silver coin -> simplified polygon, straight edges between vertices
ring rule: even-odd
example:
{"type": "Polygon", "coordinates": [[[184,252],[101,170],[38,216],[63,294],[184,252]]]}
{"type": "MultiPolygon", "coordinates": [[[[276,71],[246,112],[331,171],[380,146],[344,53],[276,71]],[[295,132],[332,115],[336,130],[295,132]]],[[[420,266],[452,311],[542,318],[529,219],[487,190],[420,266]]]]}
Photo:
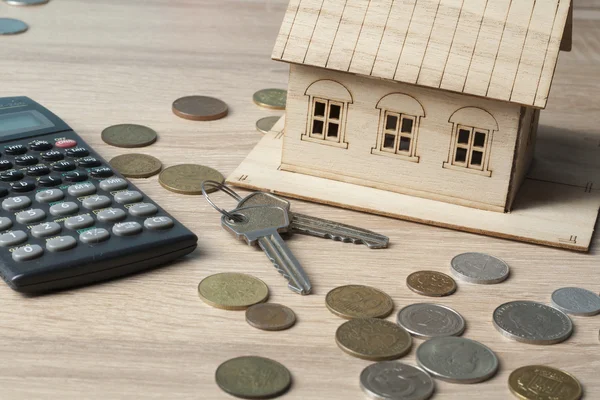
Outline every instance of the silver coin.
{"type": "Polygon", "coordinates": [[[493,323],[497,330],[505,336],[516,341],[532,344],[547,345],[559,343],[569,338],[573,330],[573,324],[569,317],[561,311],[555,308],[539,303],[531,301],[514,301],[503,304],[494,310],[493,314],[493,323]]]}
{"type": "Polygon", "coordinates": [[[462,383],[466,384],[482,382],[492,377],[498,370],[498,359],[492,350],[480,343],[469,339],[457,337],[441,337],[431,339],[420,345],[416,353],[417,362],[424,370],[439,379],[455,383],[462,383]]]}
{"type": "Polygon", "coordinates": [[[427,400],[432,396],[434,389],[434,383],[431,377],[425,372],[419,368],[396,361],[385,361],[370,365],[361,372],[360,379],[360,385],[364,392],[372,398],[379,400],[427,400]]]}
{"type": "Polygon", "coordinates": [[[593,292],[582,288],[570,287],[566,287],[554,291],[551,296],[552,304],[557,308],[566,313],[581,316],[592,316],[600,313],[600,296],[593,292]]]}
{"type": "Polygon", "coordinates": [[[49,2],[49,0],[4,0],[7,4],[17,6],[29,6],[40,5],[45,4],[49,2]]]}
{"type": "Polygon", "coordinates": [[[0,18],[0,35],[11,35],[20,33],[24,32],[28,29],[28,25],[22,21],[10,18],[0,18]]]}
{"type": "Polygon", "coordinates": [[[415,336],[425,338],[452,336],[459,336],[465,331],[465,322],[463,318],[459,313],[448,307],[441,305],[426,303],[419,303],[410,305],[400,310],[397,315],[397,323],[409,332],[415,336]]]}
{"type": "Polygon", "coordinates": [[[492,284],[499,283],[507,279],[509,275],[509,266],[502,260],[486,254],[480,253],[464,253],[453,258],[451,262],[451,270],[454,276],[460,279],[471,283],[480,284],[492,284]]]}

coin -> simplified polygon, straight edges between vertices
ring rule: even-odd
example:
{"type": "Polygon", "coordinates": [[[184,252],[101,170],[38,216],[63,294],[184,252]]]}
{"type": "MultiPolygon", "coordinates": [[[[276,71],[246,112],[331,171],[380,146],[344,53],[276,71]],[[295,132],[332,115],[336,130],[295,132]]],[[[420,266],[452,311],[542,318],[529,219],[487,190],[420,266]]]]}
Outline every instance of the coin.
{"type": "Polygon", "coordinates": [[[448,307],[441,305],[425,303],[420,303],[407,306],[400,310],[397,315],[397,323],[409,332],[415,336],[425,338],[452,336],[459,336],[465,331],[465,322],[462,316],[454,310],[448,307]]]}
{"type": "Polygon", "coordinates": [[[508,382],[511,392],[521,400],[579,400],[582,396],[583,392],[582,387],[578,380],[573,376],[561,370],[546,366],[538,365],[531,365],[519,368],[512,372],[509,378],[508,382]]]}
{"type": "Polygon", "coordinates": [[[600,296],[593,292],[582,288],[570,287],[566,287],[558,289],[552,293],[551,299],[554,306],[564,312],[569,314],[581,316],[592,316],[600,313],[600,296]]]}
{"type": "Polygon", "coordinates": [[[571,335],[573,328],[572,322],[568,316],[561,311],[552,307],[539,303],[531,301],[513,301],[500,305],[493,313],[493,323],[497,330],[503,335],[511,339],[521,342],[533,344],[548,345],[558,343],[564,341],[571,335]]]}
{"type": "Polygon", "coordinates": [[[360,376],[360,384],[363,391],[373,399],[382,400],[427,400],[432,396],[434,389],[434,383],[431,377],[425,372],[419,368],[396,361],[385,361],[370,365],[363,370],[360,376]]]}
{"type": "Polygon", "coordinates": [[[254,93],[253,97],[253,101],[258,105],[262,107],[271,109],[280,110],[284,110],[286,106],[287,91],[282,89],[264,89],[254,93]]]}
{"type": "Polygon", "coordinates": [[[229,360],[220,365],[216,371],[215,377],[217,385],[225,392],[236,397],[248,399],[260,399],[271,398],[285,393],[289,388],[291,384],[291,375],[288,369],[280,363],[270,359],[256,356],[244,356],[229,360]]]}
{"type": "Polygon", "coordinates": [[[281,117],[279,116],[268,116],[270,117],[266,117],[259,119],[256,123],[256,127],[258,131],[265,134],[269,132],[270,132],[274,125],[278,122],[281,117]]]}
{"type": "Polygon", "coordinates": [[[412,343],[412,339],[410,335],[407,331],[395,324],[388,321],[375,318],[360,318],[347,321],[338,328],[336,332],[336,343],[343,351],[355,357],[367,360],[378,361],[397,359],[407,354],[411,347],[412,343]]]}
{"type": "Polygon", "coordinates": [[[16,19],[8,18],[0,18],[0,35],[10,35],[22,33],[28,30],[28,25],[22,21],[16,19]]]}
{"type": "Polygon", "coordinates": [[[451,270],[454,276],[468,282],[478,284],[492,284],[499,283],[507,279],[509,275],[509,267],[504,261],[489,255],[481,253],[464,253],[453,258],[451,262],[451,270]]]}
{"type": "Polygon", "coordinates": [[[101,136],[103,141],[110,145],[117,147],[128,148],[144,147],[153,144],[157,139],[157,133],[153,130],[145,126],[133,124],[120,124],[111,126],[103,130],[101,136]]]}
{"type": "Polygon", "coordinates": [[[365,318],[369,317],[376,318],[384,318],[392,312],[393,308],[393,302],[390,296],[379,290],[368,286],[358,285],[348,285],[335,288],[328,293],[325,300],[327,308],[336,315],[346,319],[361,318],[365,318]]]}
{"type": "Polygon", "coordinates": [[[269,293],[267,285],[262,281],[249,275],[238,273],[220,273],[203,278],[198,287],[199,296],[206,303],[214,307],[229,310],[244,310],[255,304],[261,303],[267,300],[269,293]]]}
{"type": "Polygon", "coordinates": [[[172,105],[172,110],[174,114],[182,118],[195,121],[209,121],[221,119],[228,114],[228,108],[227,104],[220,100],[212,97],[204,96],[187,96],[175,100],[172,105]]]}
{"type": "Polygon", "coordinates": [[[446,296],[454,293],[457,289],[456,282],[449,275],[434,271],[420,271],[410,274],[407,278],[407,286],[413,291],[419,294],[432,297],[437,297],[446,296]]]}
{"type": "Polygon", "coordinates": [[[280,304],[268,303],[263,303],[261,304],[256,304],[247,309],[245,314],[246,320],[250,325],[261,330],[272,331],[278,331],[287,329],[293,326],[296,321],[296,317],[293,311],[289,308],[280,304]]]}
{"type": "Polygon", "coordinates": [[[469,339],[457,337],[437,337],[429,340],[420,345],[416,353],[417,363],[425,370],[436,378],[449,382],[466,384],[482,382],[490,378],[498,371],[498,359],[492,350],[480,343],[469,339]]]}
{"type": "Polygon", "coordinates": [[[40,5],[45,4],[49,2],[49,0],[4,0],[7,4],[17,6],[27,6],[40,5]]]}
{"type": "Polygon", "coordinates": [[[155,175],[161,171],[162,163],[156,158],[149,155],[131,153],[133,154],[126,154],[117,156],[110,160],[109,164],[125,177],[134,178],[146,178],[155,175]]]}
{"type": "MultiPolygon", "coordinates": [[[[202,182],[206,180],[216,181],[222,183],[224,179],[223,175],[217,171],[209,167],[193,164],[180,164],[164,169],[159,176],[159,183],[166,189],[179,194],[197,195],[202,194],[202,182]]],[[[209,193],[216,191],[218,188],[211,187],[206,190],[209,193]]]]}

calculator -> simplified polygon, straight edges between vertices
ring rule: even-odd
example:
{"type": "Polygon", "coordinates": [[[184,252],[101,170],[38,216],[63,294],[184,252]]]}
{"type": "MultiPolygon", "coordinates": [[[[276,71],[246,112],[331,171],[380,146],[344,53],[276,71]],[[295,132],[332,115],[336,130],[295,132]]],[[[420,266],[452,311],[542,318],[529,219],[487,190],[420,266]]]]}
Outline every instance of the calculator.
{"type": "Polygon", "coordinates": [[[118,277],[155,267],[192,252],[197,247],[197,237],[140,190],[116,171],[61,119],[39,104],[26,97],[0,98],[0,274],[11,288],[23,293],[40,293],[73,287],[118,277]]]}

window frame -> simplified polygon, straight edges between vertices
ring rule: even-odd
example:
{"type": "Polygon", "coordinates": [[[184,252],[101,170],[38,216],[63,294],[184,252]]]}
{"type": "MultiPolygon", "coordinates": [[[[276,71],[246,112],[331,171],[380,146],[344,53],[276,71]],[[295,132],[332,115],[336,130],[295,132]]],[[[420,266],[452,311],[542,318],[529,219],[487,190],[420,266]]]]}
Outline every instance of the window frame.
{"type": "Polygon", "coordinates": [[[458,169],[471,172],[479,173],[484,175],[491,176],[491,171],[488,170],[491,148],[492,136],[494,131],[490,130],[462,124],[455,124],[452,137],[450,156],[448,162],[444,163],[444,168],[458,169]],[[485,135],[484,143],[481,147],[475,144],[475,139],[478,133],[485,135]],[[459,149],[464,149],[466,153],[465,161],[457,161],[456,157],[459,149]],[[469,131],[469,137],[466,143],[460,143],[461,131],[469,131]],[[473,163],[473,158],[474,152],[478,152],[482,153],[480,165],[473,163]]]}
{"type": "Polygon", "coordinates": [[[346,119],[348,106],[348,102],[334,99],[330,99],[322,96],[310,96],[310,106],[307,123],[307,129],[306,133],[302,135],[302,140],[325,144],[340,147],[347,148],[348,144],[345,140],[346,119]],[[315,115],[316,107],[317,102],[325,105],[324,116],[319,116],[315,115]],[[321,121],[324,125],[321,133],[313,133],[314,121],[321,121]],[[340,110],[339,118],[331,118],[331,106],[338,106],[340,110]],[[329,136],[329,132],[330,124],[334,124],[338,126],[338,130],[336,136],[329,136]]]}
{"type": "Polygon", "coordinates": [[[396,158],[419,163],[420,158],[416,153],[419,133],[420,121],[421,116],[413,115],[387,108],[380,108],[380,122],[378,130],[378,134],[376,147],[372,148],[371,153],[396,158]],[[388,116],[395,116],[397,120],[395,129],[387,129],[387,124],[388,116]],[[402,131],[403,120],[412,120],[412,128],[410,133],[402,131]],[[394,135],[394,143],[393,148],[385,147],[386,135],[394,135]],[[401,138],[410,139],[409,150],[400,150],[401,138]]]}

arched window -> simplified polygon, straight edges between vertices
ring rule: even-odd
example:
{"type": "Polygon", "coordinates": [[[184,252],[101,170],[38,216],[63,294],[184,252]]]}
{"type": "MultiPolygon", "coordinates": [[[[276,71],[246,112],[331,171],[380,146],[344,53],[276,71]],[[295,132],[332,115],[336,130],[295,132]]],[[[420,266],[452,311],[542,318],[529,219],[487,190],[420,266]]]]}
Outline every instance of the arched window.
{"type": "Polygon", "coordinates": [[[348,144],[345,141],[345,132],[348,109],[348,104],[352,103],[353,99],[350,93],[344,86],[337,82],[330,80],[319,80],[310,85],[306,90],[305,95],[309,96],[309,106],[306,131],[301,139],[339,147],[347,148],[348,144]]]}
{"type": "Polygon", "coordinates": [[[376,147],[372,149],[372,154],[391,155],[410,161],[418,162],[419,158],[416,153],[419,127],[421,118],[425,116],[423,108],[417,100],[410,96],[399,93],[393,93],[382,98],[375,107],[380,110],[380,116],[379,129],[376,147]]]}

